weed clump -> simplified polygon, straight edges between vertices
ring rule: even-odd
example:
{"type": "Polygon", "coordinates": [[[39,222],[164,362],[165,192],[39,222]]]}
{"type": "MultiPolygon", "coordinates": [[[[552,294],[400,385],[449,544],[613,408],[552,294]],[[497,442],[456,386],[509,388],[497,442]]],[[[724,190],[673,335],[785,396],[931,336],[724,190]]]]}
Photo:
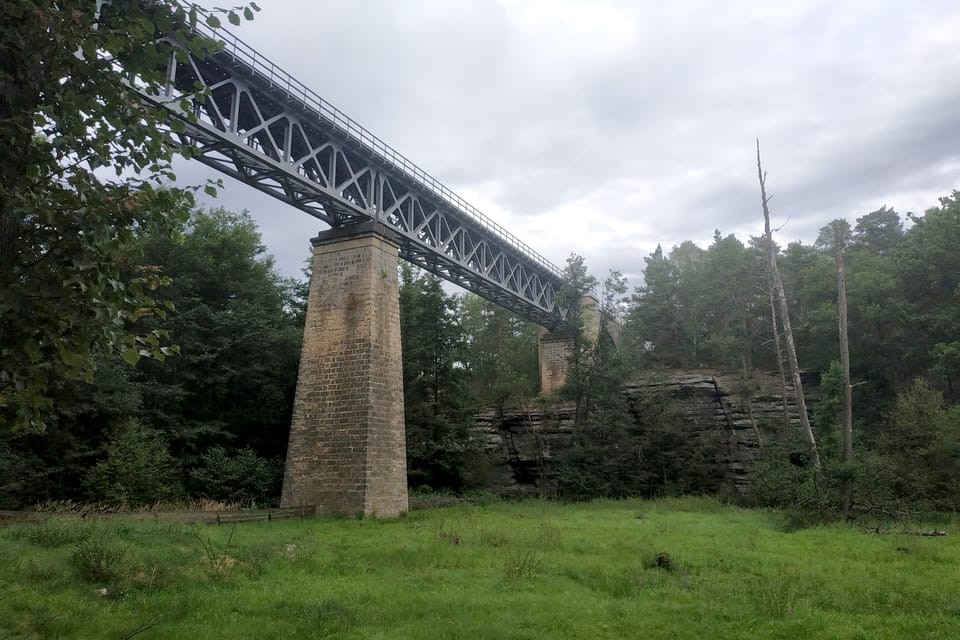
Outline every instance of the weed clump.
{"type": "Polygon", "coordinates": [[[460,534],[455,532],[441,530],[438,534],[438,538],[442,540],[451,544],[457,545],[461,544],[463,540],[460,534]]]}
{"type": "Polygon", "coordinates": [[[437,535],[439,540],[455,545],[462,544],[464,540],[459,528],[455,523],[453,527],[445,526],[445,523],[441,522],[437,535]]]}
{"type": "Polygon", "coordinates": [[[201,547],[206,566],[211,576],[220,579],[228,576],[237,564],[237,559],[229,554],[236,528],[234,524],[225,544],[221,546],[216,544],[211,537],[198,531],[194,534],[201,547]]]}
{"type": "Polygon", "coordinates": [[[543,560],[539,555],[531,551],[521,552],[508,551],[508,559],[505,565],[505,578],[507,582],[515,582],[524,579],[534,578],[540,574],[543,568],[543,560]]]}
{"type": "Polygon", "coordinates": [[[481,529],[480,531],[479,538],[481,545],[495,547],[502,547],[509,544],[509,537],[499,530],[495,529],[481,529]]]}
{"type": "Polygon", "coordinates": [[[118,583],[126,580],[134,574],[136,569],[126,549],[116,536],[106,531],[82,540],[76,546],[70,557],[70,563],[82,579],[92,583],[118,583]]]}

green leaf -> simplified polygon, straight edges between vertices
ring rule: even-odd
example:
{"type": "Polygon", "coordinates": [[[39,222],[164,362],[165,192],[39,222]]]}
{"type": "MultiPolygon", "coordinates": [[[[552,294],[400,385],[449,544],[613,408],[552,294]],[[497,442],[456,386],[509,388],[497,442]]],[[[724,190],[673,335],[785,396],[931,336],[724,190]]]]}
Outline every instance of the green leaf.
{"type": "Polygon", "coordinates": [[[127,364],[132,365],[136,365],[140,359],[140,355],[136,349],[126,349],[121,353],[122,358],[127,364]]]}
{"type": "Polygon", "coordinates": [[[60,357],[63,363],[69,367],[76,368],[80,368],[85,364],[86,360],[82,355],[73,352],[65,349],[60,350],[60,357]]]}
{"type": "Polygon", "coordinates": [[[221,26],[221,22],[218,17],[212,14],[206,16],[205,21],[207,25],[215,29],[220,28],[221,26]]]}
{"type": "Polygon", "coordinates": [[[233,25],[238,26],[241,22],[240,16],[234,11],[230,11],[228,14],[228,18],[229,22],[233,25]]]}

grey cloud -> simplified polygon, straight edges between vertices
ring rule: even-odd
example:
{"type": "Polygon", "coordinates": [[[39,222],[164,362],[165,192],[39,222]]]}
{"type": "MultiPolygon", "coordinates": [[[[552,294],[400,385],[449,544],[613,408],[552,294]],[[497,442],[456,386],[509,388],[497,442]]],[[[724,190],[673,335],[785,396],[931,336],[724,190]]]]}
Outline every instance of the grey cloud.
{"type": "MultiPolygon", "coordinates": [[[[959,157],[960,133],[954,77],[959,60],[960,7],[946,0],[923,3],[870,1],[782,3],[675,1],[668,3],[598,2],[555,3],[423,0],[402,2],[379,0],[318,4],[304,0],[276,0],[240,31],[243,38],[455,190],[477,191],[496,208],[508,211],[520,237],[559,263],[578,249],[600,273],[608,266],[636,274],[657,242],[668,248],[687,239],[708,243],[715,228],[745,238],[762,230],[753,143],[760,136],[778,225],[791,218],[783,234],[812,242],[820,226],[840,215],[851,219],[885,203],[902,211],[936,204],[904,200],[904,194],[945,194],[958,185],[958,177],[942,171],[959,157]],[[585,20],[610,9],[609,23],[585,20]],[[583,217],[604,223],[582,225],[583,217]],[[583,13],[563,17],[560,9],[583,13]]],[[[229,188],[223,198],[254,211],[279,264],[299,264],[309,236],[319,223],[260,194],[229,188]]]]}

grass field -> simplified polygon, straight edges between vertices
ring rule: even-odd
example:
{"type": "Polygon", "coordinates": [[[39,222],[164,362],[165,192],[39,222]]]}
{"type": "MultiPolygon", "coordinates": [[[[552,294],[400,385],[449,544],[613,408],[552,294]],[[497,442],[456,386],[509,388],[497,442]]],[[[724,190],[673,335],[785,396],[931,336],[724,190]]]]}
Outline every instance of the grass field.
{"type": "MultiPolygon", "coordinates": [[[[418,511],[393,521],[325,519],[255,523],[218,527],[147,522],[59,520],[0,528],[0,640],[7,638],[470,638],[891,638],[960,638],[960,536],[922,537],[902,529],[879,535],[840,525],[787,531],[779,514],[726,507],[706,498],[651,502],[628,501],[567,505],[534,501],[418,511]]],[[[956,534],[957,520],[936,526],[956,534]]]]}

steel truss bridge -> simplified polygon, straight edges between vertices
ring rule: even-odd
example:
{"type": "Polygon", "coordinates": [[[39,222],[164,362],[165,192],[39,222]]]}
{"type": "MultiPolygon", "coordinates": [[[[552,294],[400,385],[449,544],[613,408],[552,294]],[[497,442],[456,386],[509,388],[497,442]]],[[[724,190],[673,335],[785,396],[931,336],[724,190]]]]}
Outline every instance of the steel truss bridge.
{"type": "Polygon", "coordinates": [[[563,323],[565,312],[557,299],[562,277],[560,269],[463,200],[459,196],[228,31],[197,24],[198,34],[224,43],[222,50],[204,59],[173,53],[168,64],[167,83],[161,95],[143,94],[146,99],[169,110],[185,124],[176,135],[180,143],[199,150],[198,160],[273,196],[337,228],[373,220],[394,229],[401,239],[400,254],[403,258],[550,330],[563,323]],[[192,108],[192,113],[181,110],[184,97],[192,108]]]}

